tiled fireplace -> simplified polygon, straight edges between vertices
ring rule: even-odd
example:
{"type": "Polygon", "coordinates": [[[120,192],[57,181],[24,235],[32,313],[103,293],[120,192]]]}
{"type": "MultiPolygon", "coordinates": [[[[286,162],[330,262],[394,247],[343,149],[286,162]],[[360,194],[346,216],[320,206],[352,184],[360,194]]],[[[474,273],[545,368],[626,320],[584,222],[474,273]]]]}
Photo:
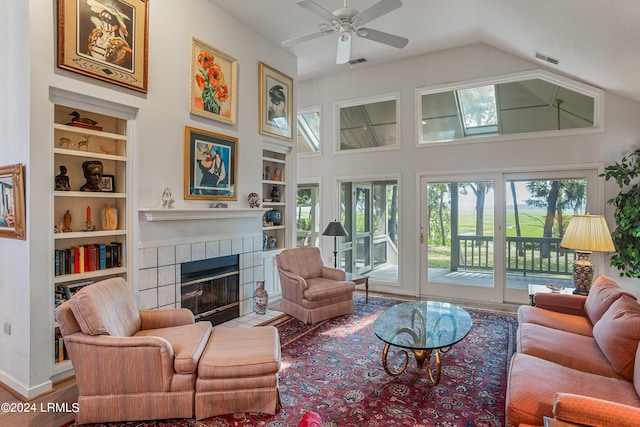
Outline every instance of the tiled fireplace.
{"type": "Polygon", "coordinates": [[[239,296],[239,303],[238,307],[239,317],[253,312],[253,293],[256,280],[263,278],[263,262],[262,233],[254,235],[216,240],[201,240],[192,237],[187,243],[182,241],[178,244],[167,242],[157,242],[141,244],[138,255],[139,308],[144,309],[160,309],[181,307],[181,287],[182,264],[190,262],[236,255],[238,260],[239,268],[238,280],[239,296]]]}

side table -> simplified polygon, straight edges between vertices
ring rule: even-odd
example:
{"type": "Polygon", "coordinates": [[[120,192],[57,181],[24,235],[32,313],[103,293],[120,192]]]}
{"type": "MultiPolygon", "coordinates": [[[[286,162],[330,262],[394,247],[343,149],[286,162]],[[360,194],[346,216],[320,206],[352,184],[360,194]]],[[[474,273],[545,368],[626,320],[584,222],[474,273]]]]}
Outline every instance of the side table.
{"type": "Polygon", "coordinates": [[[364,275],[360,275],[352,273],[346,272],[346,280],[354,282],[357,286],[363,284],[365,285],[365,302],[368,303],[369,277],[364,275]]]}
{"type": "Polygon", "coordinates": [[[549,288],[545,285],[535,284],[528,284],[528,288],[529,300],[530,305],[534,305],[534,297],[536,293],[549,293],[568,294],[572,294],[575,288],[569,287],[561,287],[561,289],[556,291],[549,288]]]}

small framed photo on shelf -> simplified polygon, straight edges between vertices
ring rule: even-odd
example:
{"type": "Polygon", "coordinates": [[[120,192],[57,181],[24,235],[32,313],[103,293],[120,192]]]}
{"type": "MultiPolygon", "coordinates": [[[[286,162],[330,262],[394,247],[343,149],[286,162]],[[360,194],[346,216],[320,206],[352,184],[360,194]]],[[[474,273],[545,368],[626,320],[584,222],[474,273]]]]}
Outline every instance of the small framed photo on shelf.
{"type": "Polygon", "coordinates": [[[262,134],[292,141],[293,99],[293,79],[283,74],[260,61],[259,66],[259,132],[262,134]]]}
{"type": "Polygon", "coordinates": [[[108,2],[92,1],[76,1],[58,0],[58,67],[142,92],[147,93],[148,79],[148,36],[149,0],[112,0],[108,2]]]}
{"type": "Polygon", "coordinates": [[[22,164],[15,164],[7,166],[0,166],[0,237],[12,238],[26,240],[26,223],[25,200],[25,190],[22,164]]]}
{"type": "Polygon", "coordinates": [[[190,97],[190,113],[233,125],[237,123],[237,60],[229,55],[193,37],[192,42],[190,97]]]}
{"type": "Polygon", "coordinates": [[[238,164],[238,139],[233,137],[185,126],[185,136],[184,197],[188,200],[218,200],[222,201],[237,200],[237,187],[236,176],[238,164]]]}
{"type": "Polygon", "coordinates": [[[104,174],[100,183],[100,187],[102,192],[115,192],[115,177],[114,175],[110,175],[104,174]]]}

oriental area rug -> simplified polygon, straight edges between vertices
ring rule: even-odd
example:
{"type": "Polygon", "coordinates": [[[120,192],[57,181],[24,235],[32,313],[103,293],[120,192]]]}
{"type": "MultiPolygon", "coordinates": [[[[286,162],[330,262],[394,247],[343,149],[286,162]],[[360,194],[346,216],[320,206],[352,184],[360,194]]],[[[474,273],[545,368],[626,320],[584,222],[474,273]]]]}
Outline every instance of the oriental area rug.
{"type": "Polygon", "coordinates": [[[405,372],[395,378],[387,374],[382,365],[383,342],[376,337],[373,328],[374,321],[384,310],[402,301],[384,298],[370,298],[367,304],[360,295],[355,295],[356,309],[354,314],[327,320],[314,325],[307,325],[289,316],[276,325],[280,333],[282,353],[282,364],[279,374],[281,395],[283,407],[276,416],[250,413],[232,414],[201,420],[176,420],[99,424],[92,426],[217,427],[296,427],[306,411],[314,411],[323,418],[323,427],[383,426],[498,427],[503,425],[507,371],[510,358],[514,350],[517,321],[515,314],[472,309],[467,309],[472,318],[473,324],[470,333],[443,356],[441,381],[437,386],[430,386],[426,372],[417,368],[412,354],[405,372]]]}

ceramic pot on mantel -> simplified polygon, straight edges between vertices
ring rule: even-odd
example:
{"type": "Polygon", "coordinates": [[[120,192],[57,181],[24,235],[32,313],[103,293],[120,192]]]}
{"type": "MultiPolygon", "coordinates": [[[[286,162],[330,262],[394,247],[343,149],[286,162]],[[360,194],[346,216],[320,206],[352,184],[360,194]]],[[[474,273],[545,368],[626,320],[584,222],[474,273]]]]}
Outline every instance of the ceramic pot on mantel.
{"type": "Polygon", "coordinates": [[[266,314],[268,302],[268,293],[264,287],[265,280],[256,280],[256,288],[253,293],[254,303],[254,313],[263,315],[266,314]]]}

